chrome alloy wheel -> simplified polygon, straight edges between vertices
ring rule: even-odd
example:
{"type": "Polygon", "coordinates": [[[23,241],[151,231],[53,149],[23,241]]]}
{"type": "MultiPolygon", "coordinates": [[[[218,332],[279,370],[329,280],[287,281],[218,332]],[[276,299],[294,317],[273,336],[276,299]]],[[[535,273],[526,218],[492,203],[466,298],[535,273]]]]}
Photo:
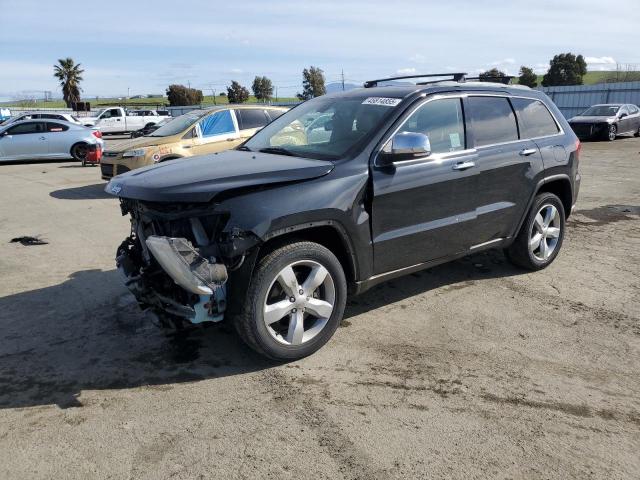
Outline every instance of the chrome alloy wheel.
{"type": "Polygon", "coordinates": [[[546,262],[556,249],[561,232],[561,220],[560,215],[556,207],[550,204],[545,204],[540,209],[536,215],[532,225],[529,240],[529,252],[539,261],[546,262]]]}
{"type": "Polygon", "coordinates": [[[263,318],[268,331],[278,342],[287,345],[300,345],[309,341],[319,334],[327,324],[334,308],[336,293],[334,282],[332,276],[326,268],[317,262],[309,260],[303,260],[292,263],[280,271],[268,289],[263,309],[263,318]]]}

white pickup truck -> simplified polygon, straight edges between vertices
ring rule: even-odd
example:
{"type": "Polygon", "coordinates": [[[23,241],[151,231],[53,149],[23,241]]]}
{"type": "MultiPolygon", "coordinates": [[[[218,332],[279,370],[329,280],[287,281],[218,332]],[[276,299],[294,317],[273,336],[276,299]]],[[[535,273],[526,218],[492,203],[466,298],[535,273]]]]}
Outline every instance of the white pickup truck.
{"type": "Polygon", "coordinates": [[[154,110],[126,110],[121,107],[111,107],[99,110],[96,116],[88,117],[84,117],[80,119],[83,125],[93,127],[99,128],[102,133],[127,133],[141,129],[149,124],[155,124],[167,118],[169,115],[160,115],[154,110]]]}

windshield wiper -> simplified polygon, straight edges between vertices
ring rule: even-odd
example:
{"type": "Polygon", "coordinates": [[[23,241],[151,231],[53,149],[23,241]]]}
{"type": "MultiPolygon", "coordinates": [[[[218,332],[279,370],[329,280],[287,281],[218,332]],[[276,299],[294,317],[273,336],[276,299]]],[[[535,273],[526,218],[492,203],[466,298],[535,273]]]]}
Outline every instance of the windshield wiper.
{"type": "Polygon", "coordinates": [[[298,155],[282,147],[267,147],[259,150],[259,152],[264,153],[269,153],[282,155],[293,156],[298,156],[298,155]]]}

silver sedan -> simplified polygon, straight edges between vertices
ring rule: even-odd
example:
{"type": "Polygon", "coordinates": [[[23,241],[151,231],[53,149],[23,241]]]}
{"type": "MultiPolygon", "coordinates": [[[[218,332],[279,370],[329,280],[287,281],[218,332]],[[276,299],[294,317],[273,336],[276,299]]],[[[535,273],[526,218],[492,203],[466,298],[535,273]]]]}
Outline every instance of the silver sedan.
{"type": "Polygon", "coordinates": [[[103,142],[100,131],[68,122],[59,120],[24,120],[0,128],[0,162],[22,160],[57,159],[66,159],[70,158],[84,162],[93,162],[95,157],[100,158],[103,147],[103,142]]]}

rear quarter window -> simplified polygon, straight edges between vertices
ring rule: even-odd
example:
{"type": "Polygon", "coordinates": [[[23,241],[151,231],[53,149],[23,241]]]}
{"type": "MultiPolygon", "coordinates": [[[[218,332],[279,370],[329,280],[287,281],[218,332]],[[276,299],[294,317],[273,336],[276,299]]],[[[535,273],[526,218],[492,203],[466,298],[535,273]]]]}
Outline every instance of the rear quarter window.
{"type": "Polygon", "coordinates": [[[475,141],[475,146],[481,146],[501,143],[518,140],[518,131],[515,116],[507,97],[488,97],[473,96],[468,98],[469,113],[469,117],[471,121],[471,128],[475,141]]]}
{"type": "Polygon", "coordinates": [[[266,112],[262,109],[237,109],[236,113],[238,117],[241,130],[244,130],[263,127],[270,122],[270,118],[266,114],[266,112]]]}
{"type": "Polygon", "coordinates": [[[537,100],[520,98],[513,98],[511,100],[519,121],[521,138],[535,138],[557,134],[560,130],[553,117],[545,105],[541,102],[537,100]]]}

